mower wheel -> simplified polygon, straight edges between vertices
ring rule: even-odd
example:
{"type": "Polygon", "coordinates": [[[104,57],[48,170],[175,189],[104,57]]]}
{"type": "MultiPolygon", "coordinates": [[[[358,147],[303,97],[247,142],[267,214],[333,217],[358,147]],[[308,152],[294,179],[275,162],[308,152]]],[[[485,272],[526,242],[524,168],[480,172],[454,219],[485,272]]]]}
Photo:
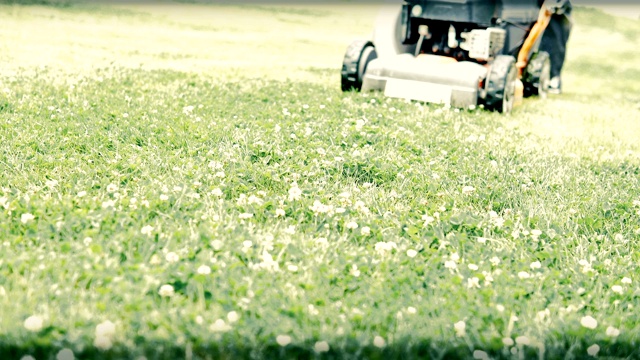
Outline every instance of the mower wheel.
{"type": "Polygon", "coordinates": [[[503,113],[509,113],[512,109],[514,104],[517,76],[516,61],[513,56],[504,55],[500,55],[495,58],[490,67],[489,73],[485,81],[485,93],[484,104],[486,109],[496,111],[503,113]]]}
{"type": "Polygon", "coordinates": [[[548,92],[550,80],[550,74],[551,66],[549,53],[542,51],[533,54],[524,72],[522,79],[524,87],[524,96],[529,97],[534,95],[538,95],[543,98],[546,98],[548,92]]]}
{"type": "Polygon", "coordinates": [[[342,91],[348,91],[353,90],[360,91],[362,87],[363,76],[364,76],[368,63],[372,60],[377,58],[377,54],[374,46],[370,41],[358,40],[351,43],[347,49],[344,57],[341,74],[341,87],[342,91]]]}

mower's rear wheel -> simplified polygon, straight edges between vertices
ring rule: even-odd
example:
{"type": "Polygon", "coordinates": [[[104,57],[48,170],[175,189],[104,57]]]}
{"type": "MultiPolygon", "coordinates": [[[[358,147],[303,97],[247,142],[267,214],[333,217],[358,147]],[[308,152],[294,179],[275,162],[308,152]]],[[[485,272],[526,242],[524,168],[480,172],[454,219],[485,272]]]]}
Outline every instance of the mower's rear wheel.
{"type": "Polygon", "coordinates": [[[377,54],[374,45],[369,41],[358,40],[351,43],[345,54],[341,74],[341,87],[342,91],[348,91],[353,90],[360,91],[362,87],[362,82],[368,63],[377,58],[377,54]]]}
{"type": "Polygon", "coordinates": [[[550,76],[551,66],[549,53],[542,51],[533,54],[526,67],[522,78],[524,87],[524,96],[527,97],[538,95],[543,98],[547,96],[550,83],[550,76]]]}
{"type": "Polygon", "coordinates": [[[517,76],[516,61],[514,56],[500,55],[495,58],[491,65],[489,73],[485,82],[485,98],[484,100],[485,108],[503,113],[509,113],[513,108],[515,100],[515,96],[517,76]]]}

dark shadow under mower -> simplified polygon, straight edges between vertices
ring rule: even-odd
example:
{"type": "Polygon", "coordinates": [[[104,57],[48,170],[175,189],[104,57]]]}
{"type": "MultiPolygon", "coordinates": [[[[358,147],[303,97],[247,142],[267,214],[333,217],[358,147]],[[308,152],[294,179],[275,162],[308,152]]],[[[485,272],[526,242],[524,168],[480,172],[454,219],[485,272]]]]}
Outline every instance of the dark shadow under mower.
{"type": "Polygon", "coordinates": [[[563,1],[546,1],[542,4],[537,0],[450,0],[408,0],[400,7],[386,8],[382,10],[375,26],[372,40],[356,40],[348,47],[344,57],[341,75],[341,86],[343,91],[383,91],[386,96],[443,104],[464,108],[482,105],[487,109],[507,113],[525,97],[536,95],[546,96],[549,85],[551,64],[549,54],[539,50],[540,42],[552,15],[562,8],[563,1]]]}

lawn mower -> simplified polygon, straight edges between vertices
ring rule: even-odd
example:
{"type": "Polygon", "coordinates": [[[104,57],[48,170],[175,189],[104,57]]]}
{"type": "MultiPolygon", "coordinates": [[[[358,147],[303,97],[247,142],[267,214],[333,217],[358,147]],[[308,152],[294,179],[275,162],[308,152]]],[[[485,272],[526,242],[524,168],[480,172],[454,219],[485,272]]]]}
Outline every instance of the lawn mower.
{"type": "Polygon", "coordinates": [[[482,105],[487,109],[507,113],[525,97],[536,95],[546,96],[550,79],[550,58],[548,53],[539,50],[540,41],[552,15],[562,7],[563,1],[513,0],[407,0],[391,9],[384,9],[378,18],[371,40],[358,40],[350,44],[345,54],[341,74],[341,87],[343,91],[383,91],[386,96],[427,102],[448,104],[453,107],[464,108],[482,105]]]}

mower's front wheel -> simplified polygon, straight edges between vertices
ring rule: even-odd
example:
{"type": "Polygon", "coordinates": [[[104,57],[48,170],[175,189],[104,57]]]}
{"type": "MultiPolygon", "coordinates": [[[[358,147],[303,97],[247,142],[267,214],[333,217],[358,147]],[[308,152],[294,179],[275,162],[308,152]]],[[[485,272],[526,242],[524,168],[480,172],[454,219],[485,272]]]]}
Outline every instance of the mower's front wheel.
{"type": "Polygon", "coordinates": [[[550,57],[548,53],[541,50],[540,52],[534,53],[528,63],[522,78],[524,87],[524,96],[529,97],[534,95],[538,95],[543,98],[547,97],[550,81],[550,74],[551,68],[550,57]]]}
{"type": "Polygon", "coordinates": [[[509,113],[513,108],[515,101],[515,96],[517,76],[516,61],[514,56],[500,55],[495,58],[490,67],[489,73],[485,81],[485,96],[484,100],[485,108],[503,113],[509,113]]]}
{"type": "Polygon", "coordinates": [[[351,43],[347,49],[344,57],[341,74],[341,87],[342,91],[348,91],[353,90],[360,91],[362,87],[362,82],[368,63],[377,58],[377,54],[374,45],[369,41],[358,40],[351,43]]]}

